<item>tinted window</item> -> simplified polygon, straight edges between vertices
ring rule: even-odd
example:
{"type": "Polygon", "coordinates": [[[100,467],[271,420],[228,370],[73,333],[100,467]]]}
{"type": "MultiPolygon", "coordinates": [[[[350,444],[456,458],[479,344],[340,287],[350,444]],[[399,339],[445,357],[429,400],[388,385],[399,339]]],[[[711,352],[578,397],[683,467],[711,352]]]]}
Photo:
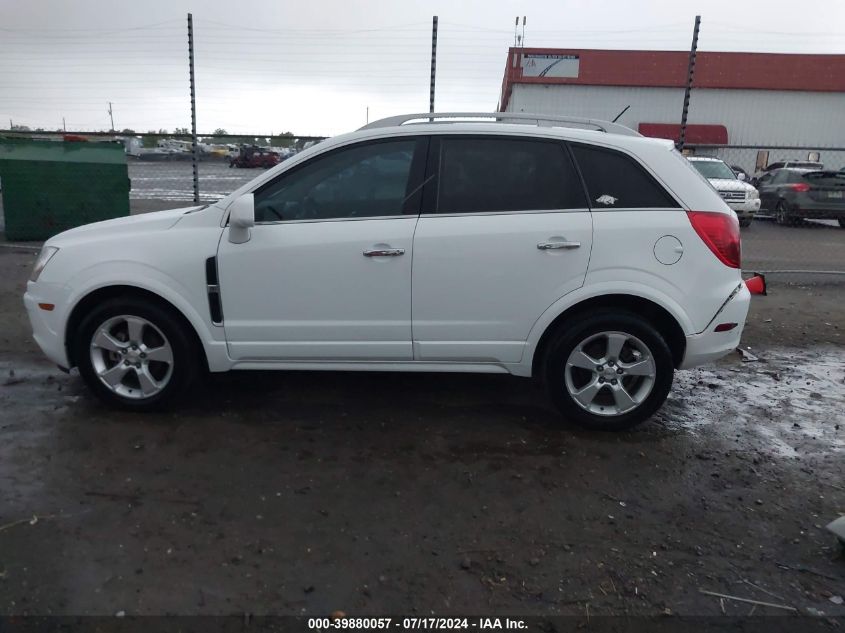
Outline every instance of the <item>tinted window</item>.
{"type": "Polygon", "coordinates": [[[774,176],[773,174],[771,181],[773,185],[774,184],[790,182],[790,172],[783,170],[778,170],[773,172],[774,176]]]}
{"type": "Polygon", "coordinates": [[[501,138],[444,138],[440,140],[440,175],[438,184],[437,209],[439,213],[454,213],[569,209],[587,207],[580,181],[564,146],[556,142],[501,138]]]}
{"type": "Polygon", "coordinates": [[[257,222],[270,222],[284,220],[320,220],[340,218],[391,216],[402,214],[407,196],[414,153],[417,140],[406,140],[366,144],[338,150],[311,160],[255,192],[255,213],[257,222]]]}
{"type": "Polygon", "coordinates": [[[677,207],[678,205],[660,185],[632,158],[619,152],[591,146],[573,145],[572,149],[583,176],[593,208],[656,208],[677,207]]]}

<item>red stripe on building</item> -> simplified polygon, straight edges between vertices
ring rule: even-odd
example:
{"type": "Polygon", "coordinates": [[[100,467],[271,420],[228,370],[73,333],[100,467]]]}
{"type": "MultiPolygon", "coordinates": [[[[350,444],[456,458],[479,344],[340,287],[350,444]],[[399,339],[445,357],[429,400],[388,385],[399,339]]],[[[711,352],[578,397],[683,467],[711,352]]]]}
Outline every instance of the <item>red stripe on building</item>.
{"type": "MultiPolygon", "coordinates": [[[[728,143],[728,134],[727,129],[724,125],[710,124],[688,124],[686,128],[685,143],[692,144],[709,144],[724,145],[728,143]]],[[[678,143],[680,139],[680,124],[644,123],[639,123],[638,130],[640,134],[650,137],[668,139],[678,143]]]]}
{"type": "MultiPolygon", "coordinates": [[[[683,88],[686,82],[688,55],[687,51],[650,51],[536,48],[510,48],[500,98],[500,111],[505,111],[514,84],[618,86],[637,87],[666,87],[683,88]],[[579,57],[578,77],[524,77],[521,64],[524,54],[575,55],[579,57]]],[[[826,92],[845,92],[845,55],[751,53],[702,51],[697,54],[693,88],[703,89],[739,89],[826,92]]]]}

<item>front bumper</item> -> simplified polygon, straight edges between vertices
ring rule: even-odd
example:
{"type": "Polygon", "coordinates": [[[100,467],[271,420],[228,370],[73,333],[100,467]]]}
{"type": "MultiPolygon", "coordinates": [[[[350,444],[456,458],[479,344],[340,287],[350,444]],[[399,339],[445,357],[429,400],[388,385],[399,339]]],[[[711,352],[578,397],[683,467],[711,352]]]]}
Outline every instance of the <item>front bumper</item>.
{"type": "Polygon", "coordinates": [[[737,215],[741,218],[753,217],[760,209],[761,203],[760,198],[748,199],[743,202],[728,203],[729,207],[736,212],[737,215]]]}
{"type": "Polygon", "coordinates": [[[750,293],[744,282],[741,287],[716,315],[703,332],[686,337],[686,347],[684,357],[678,369],[686,369],[709,363],[725,356],[738,347],[750,304],[750,293]],[[723,323],[738,323],[737,328],[724,332],[714,332],[715,327],[723,323]]]}
{"type": "Polygon", "coordinates": [[[39,283],[30,281],[27,285],[27,290],[24,296],[24,302],[33,332],[33,338],[47,357],[61,367],[65,369],[70,368],[64,338],[66,318],[65,312],[67,304],[68,290],[63,286],[57,284],[39,283]],[[51,304],[55,307],[49,311],[41,308],[38,304],[51,304]]]}

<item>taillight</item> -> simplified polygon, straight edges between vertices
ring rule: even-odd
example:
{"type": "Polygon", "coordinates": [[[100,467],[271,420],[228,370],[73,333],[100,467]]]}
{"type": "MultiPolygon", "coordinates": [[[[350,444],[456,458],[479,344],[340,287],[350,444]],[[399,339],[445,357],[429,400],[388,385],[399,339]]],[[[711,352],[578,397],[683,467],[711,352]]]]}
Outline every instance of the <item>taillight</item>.
{"type": "Polygon", "coordinates": [[[806,192],[810,190],[810,185],[806,183],[794,183],[789,185],[789,189],[796,192],[806,192]]]}
{"type": "Polygon", "coordinates": [[[740,268],[741,255],[740,232],[737,218],[734,213],[729,213],[694,211],[686,211],[694,230],[722,263],[733,268],[740,268]]]}

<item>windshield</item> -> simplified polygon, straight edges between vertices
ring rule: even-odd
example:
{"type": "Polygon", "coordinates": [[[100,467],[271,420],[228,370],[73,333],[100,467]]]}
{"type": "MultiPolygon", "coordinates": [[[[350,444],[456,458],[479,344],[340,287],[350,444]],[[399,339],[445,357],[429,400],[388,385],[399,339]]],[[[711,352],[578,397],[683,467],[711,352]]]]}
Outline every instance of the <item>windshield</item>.
{"type": "Polygon", "coordinates": [[[725,163],[719,160],[707,161],[695,160],[697,161],[690,161],[695,168],[706,178],[711,179],[724,179],[737,180],[736,175],[725,163]]]}

